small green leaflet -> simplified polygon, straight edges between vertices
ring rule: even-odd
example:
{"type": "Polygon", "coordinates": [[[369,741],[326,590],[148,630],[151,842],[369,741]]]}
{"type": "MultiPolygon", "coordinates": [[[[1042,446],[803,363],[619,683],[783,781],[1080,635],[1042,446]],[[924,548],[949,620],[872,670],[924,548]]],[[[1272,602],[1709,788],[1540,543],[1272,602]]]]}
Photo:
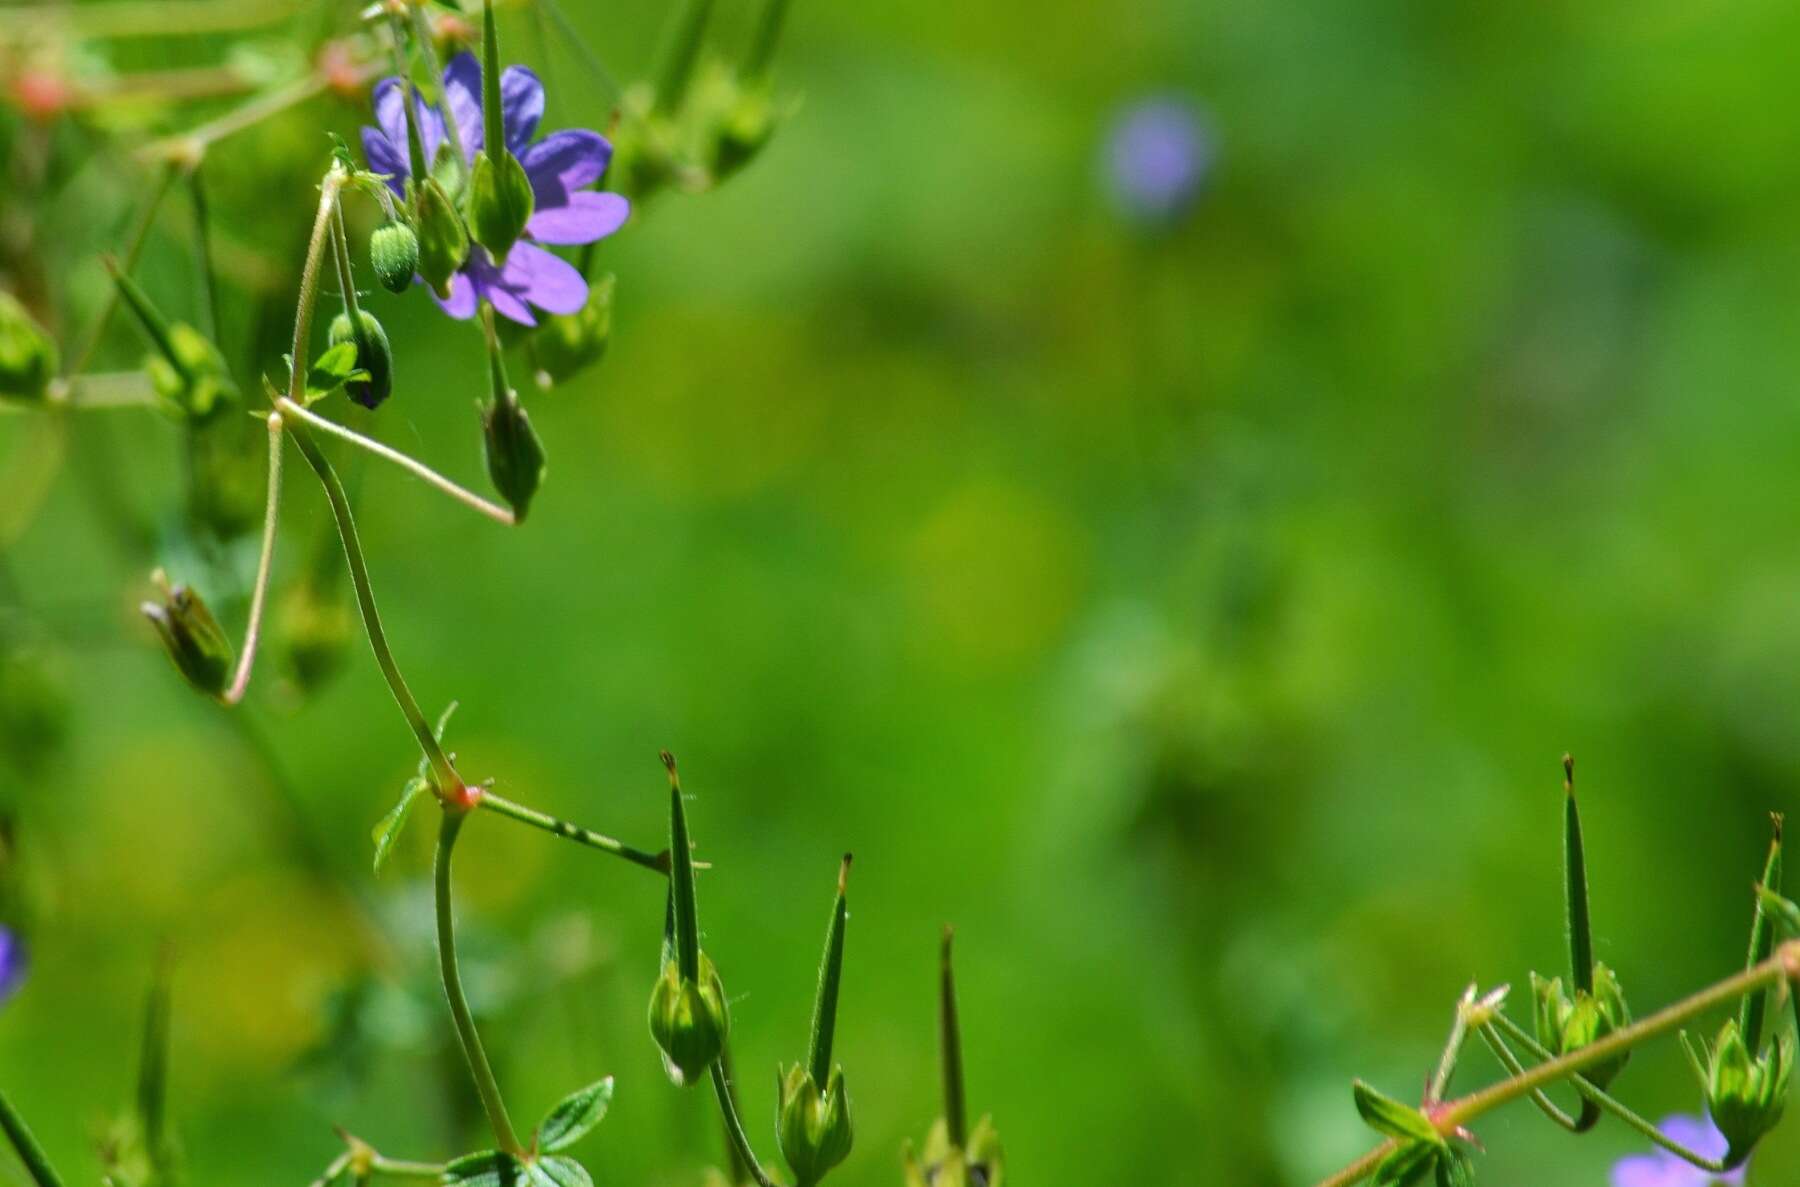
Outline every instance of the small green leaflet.
{"type": "Polygon", "coordinates": [[[513,1155],[498,1151],[486,1151],[458,1157],[446,1164],[439,1181],[443,1184],[459,1187],[521,1187],[529,1181],[525,1165],[513,1155]]]}
{"type": "Polygon", "coordinates": [[[310,404],[331,394],[349,382],[369,379],[368,372],[356,367],[357,355],[356,344],[351,340],[326,349],[314,362],[307,373],[305,402],[310,404]]]}
{"type": "Polygon", "coordinates": [[[533,1187],[593,1187],[593,1182],[585,1168],[573,1159],[559,1155],[551,1155],[532,1162],[529,1166],[533,1187]]]}
{"type": "MultiPolygon", "coordinates": [[[[418,797],[431,789],[429,762],[421,756],[415,776],[406,783],[397,805],[375,825],[371,834],[375,844],[374,871],[380,872],[405,826],[418,797]]],[[[442,713],[433,733],[441,745],[451,718],[459,704],[453,700],[442,713]]]]}
{"type": "Polygon", "coordinates": [[[393,847],[408,820],[417,798],[428,790],[428,783],[424,778],[415,777],[407,781],[397,805],[371,830],[376,849],[374,859],[374,871],[378,874],[391,854],[393,847]]]}
{"type": "Polygon", "coordinates": [[[552,1108],[539,1127],[537,1147],[548,1154],[563,1150],[582,1138],[604,1118],[613,1096],[613,1078],[609,1076],[572,1094],[552,1108]]]}
{"type": "Polygon", "coordinates": [[[1357,1079],[1353,1085],[1356,1108],[1365,1123],[1383,1135],[1399,1139],[1426,1143],[1432,1146],[1442,1146],[1445,1142],[1436,1127],[1419,1109],[1405,1105],[1381,1093],[1363,1081],[1357,1079]]]}

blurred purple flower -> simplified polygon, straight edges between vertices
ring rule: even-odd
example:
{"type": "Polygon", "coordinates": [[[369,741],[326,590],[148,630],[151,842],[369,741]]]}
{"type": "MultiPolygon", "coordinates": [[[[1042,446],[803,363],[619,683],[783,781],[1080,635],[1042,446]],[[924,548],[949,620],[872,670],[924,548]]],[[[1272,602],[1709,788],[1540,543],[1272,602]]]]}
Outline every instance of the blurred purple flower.
{"type": "Polygon", "coordinates": [[[1116,120],[1108,136],[1105,148],[1106,179],[1115,200],[1129,216],[1148,221],[1166,222],[1182,214],[1197,196],[1215,161],[1218,149],[1212,132],[1195,107],[1182,99],[1167,96],[1144,100],[1130,106],[1116,120]]]}
{"type": "MultiPolygon", "coordinates": [[[[1615,1163],[1611,1175],[1611,1187],[1712,1187],[1716,1184],[1742,1185],[1747,1168],[1741,1167],[1727,1174],[1717,1175],[1693,1166],[1662,1148],[1649,1153],[1628,1156],[1615,1163]]],[[[1708,1118],[1675,1115],[1664,1120],[1660,1127],[1667,1135],[1695,1152],[1714,1159],[1723,1158],[1729,1143],[1708,1118]]]]}
{"type": "Polygon", "coordinates": [[[0,1005],[13,995],[24,978],[27,964],[25,948],[23,942],[16,933],[0,925],[0,1005]]]}
{"type": "MultiPolygon", "coordinates": [[[[534,212],[525,229],[525,237],[509,251],[503,269],[478,245],[472,245],[469,259],[451,282],[451,296],[438,302],[453,318],[468,319],[484,298],[503,316],[525,325],[537,324],[529,305],[553,314],[577,313],[585,304],[589,288],[579,269],[538,245],[578,245],[593,242],[616,232],[629,216],[629,203],[622,195],[584,189],[602,178],[612,156],[612,147],[599,133],[582,129],[561,130],[532,143],[545,107],[544,88],[535,74],[525,67],[512,66],[503,70],[500,87],[507,149],[521,161],[534,192],[534,212]]],[[[390,175],[389,185],[401,195],[410,172],[402,88],[399,79],[389,76],[375,86],[372,101],[379,126],[362,128],[364,151],[372,170],[390,175]]],[[[444,69],[444,89],[469,163],[483,146],[481,68],[472,53],[458,54],[444,69]]],[[[441,111],[416,96],[414,113],[428,164],[448,137],[441,111]]]]}

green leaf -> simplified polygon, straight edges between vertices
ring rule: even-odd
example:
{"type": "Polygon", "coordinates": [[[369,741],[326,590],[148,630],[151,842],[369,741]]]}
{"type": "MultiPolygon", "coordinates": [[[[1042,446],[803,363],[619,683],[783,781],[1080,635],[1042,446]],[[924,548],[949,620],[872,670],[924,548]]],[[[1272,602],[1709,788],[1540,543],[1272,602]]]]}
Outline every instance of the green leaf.
{"type": "Polygon", "coordinates": [[[393,847],[407,822],[417,798],[429,789],[428,781],[420,776],[408,780],[396,805],[372,830],[372,836],[375,843],[374,870],[378,874],[390,855],[393,847]]]}
{"type": "Polygon", "coordinates": [[[1352,1084],[1356,1108],[1365,1123],[1383,1135],[1400,1139],[1427,1143],[1435,1147],[1443,1145],[1443,1139],[1434,1124],[1418,1109],[1401,1103],[1381,1093],[1363,1081],[1357,1080],[1352,1084]]]}
{"type": "Polygon", "coordinates": [[[575,1143],[595,1127],[605,1116],[613,1095],[614,1079],[609,1076],[570,1095],[560,1102],[547,1114],[538,1131],[538,1148],[547,1153],[559,1151],[575,1143]]]}
{"type": "Polygon", "coordinates": [[[1423,1142],[1413,1141],[1404,1144],[1387,1156],[1378,1166],[1372,1180],[1375,1187],[1412,1187],[1423,1182],[1437,1164],[1437,1149],[1423,1142]]]}
{"type": "Polygon", "coordinates": [[[593,1187],[593,1181],[584,1166],[567,1156],[553,1155],[535,1161],[529,1165],[533,1187],[593,1187]]]}
{"type": "Polygon", "coordinates": [[[1438,1187],[1473,1187],[1475,1179],[1472,1160],[1460,1150],[1451,1149],[1440,1153],[1437,1163],[1436,1178],[1438,1187]]]}
{"type": "Polygon", "coordinates": [[[511,1154],[499,1151],[486,1151],[459,1157],[446,1164],[439,1181],[443,1184],[458,1187],[520,1187],[535,1179],[520,1160],[511,1154]]]}
{"type": "Polygon", "coordinates": [[[327,348],[310,366],[306,379],[306,401],[310,403],[329,395],[349,382],[369,379],[368,373],[357,367],[357,351],[355,343],[347,341],[327,348]]]}

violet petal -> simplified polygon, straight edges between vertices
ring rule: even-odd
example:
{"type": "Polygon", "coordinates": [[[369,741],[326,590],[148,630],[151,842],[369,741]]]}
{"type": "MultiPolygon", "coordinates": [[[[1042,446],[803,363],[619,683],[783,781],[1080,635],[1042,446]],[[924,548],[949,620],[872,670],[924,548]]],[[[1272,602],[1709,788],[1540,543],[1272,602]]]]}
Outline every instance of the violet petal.
{"type": "Polygon", "coordinates": [[[569,194],[595,182],[604,174],[612,154],[612,146],[599,134],[588,130],[568,129],[555,132],[527,148],[520,158],[531,182],[538,208],[550,208],[566,204],[569,194]]]}
{"type": "Polygon", "coordinates": [[[587,301],[588,285],[580,271],[566,261],[531,243],[519,242],[510,251],[501,279],[504,286],[520,294],[533,305],[553,314],[569,314],[579,311],[587,301]]]}
{"type": "Polygon", "coordinates": [[[477,308],[477,296],[476,285],[466,272],[457,272],[450,280],[450,297],[442,298],[433,290],[432,295],[444,312],[455,319],[466,320],[474,316],[477,308]]]}
{"type": "Polygon", "coordinates": [[[537,75],[527,67],[515,65],[503,69],[500,81],[502,111],[507,147],[516,156],[522,154],[536,131],[545,109],[545,91],[537,75]]]}
{"type": "Polygon", "coordinates": [[[526,225],[526,232],[538,242],[561,245],[577,245],[590,243],[614,233],[627,221],[630,211],[629,202],[621,195],[609,192],[581,191],[569,194],[567,204],[536,211],[526,225]]]}
{"type": "Polygon", "coordinates": [[[404,154],[397,150],[384,133],[378,128],[365,126],[361,130],[362,143],[366,159],[371,170],[378,173],[388,174],[388,185],[398,195],[404,195],[404,182],[408,175],[409,169],[404,154]]]}
{"type": "Polygon", "coordinates": [[[449,110],[456,122],[465,156],[471,164],[482,147],[484,137],[481,98],[481,69],[473,54],[466,51],[456,55],[444,69],[443,78],[445,95],[449,110]]]}

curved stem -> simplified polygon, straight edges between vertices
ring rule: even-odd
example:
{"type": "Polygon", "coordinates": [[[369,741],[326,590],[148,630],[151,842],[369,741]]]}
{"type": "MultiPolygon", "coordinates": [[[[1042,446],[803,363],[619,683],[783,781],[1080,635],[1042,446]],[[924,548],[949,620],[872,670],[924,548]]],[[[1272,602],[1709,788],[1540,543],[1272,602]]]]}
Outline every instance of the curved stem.
{"type": "Polygon", "coordinates": [[[499,1147],[505,1152],[520,1156],[523,1149],[513,1129],[492,1070],[474,1023],[461,982],[456,953],[450,879],[452,850],[467,815],[463,810],[447,809],[443,814],[434,862],[435,915],[442,981],[467,1064],[499,1147]]]}
{"type": "Polygon", "coordinates": [[[323,1173],[311,1183],[311,1187],[327,1187],[338,1179],[348,1167],[351,1159],[350,1151],[343,1151],[325,1168],[323,1173]]]}
{"type": "Polygon", "coordinates": [[[4,1095],[0,1092],[0,1131],[4,1132],[35,1183],[40,1187],[62,1187],[62,1181],[52,1167],[45,1153],[23,1120],[4,1095]]]}
{"type": "MultiPolygon", "coordinates": [[[[1693,1165],[1712,1174],[1723,1174],[1731,1170],[1722,1159],[1709,1158],[1665,1134],[1659,1127],[1584,1077],[1576,1075],[1570,1077],[1570,1083],[1582,1096],[1585,1104],[1607,1112],[1651,1141],[1693,1165]]],[[[1517,1023],[1498,1012],[1487,1026],[1496,1031],[1494,1039],[1501,1040],[1497,1030],[1504,1029],[1530,1054],[1539,1059],[1549,1059],[1551,1054],[1517,1023]]]]}
{"type": "Polygon", "coordinates": [[[406,454],[313,412],[295,399],[285,398],[278,403],[284,413],[367,451],[382,459],[398,466],[474,510],[506,526],[517,524],[513,512],[479,496],[406,454]]]}
{"type": "Polygon", "coordinates": [[[1426,1103],[1430,1105],[1441,1101],[1448,1088],[1468,1033],[1468,1011],[1475,1001],[1478,987],[1472,983],[1466,989],[1458,1003],[1451,1030],[1426,1093],[1426,1103]]]}
{"type": "Polygon", "coordinates": [[[782,1187],[779,1183],[768,1175],[757,1158],[745,1132],[720,1060],[714,1060],[711,1066],[711,1074],[720,1108],[725,1121],[726,1129],[734,1148],[759,1187],[782,1187]]]}
{"type": "MultiPolygon", "coordinates": [[[[1496,1058],[1512,1076],[1523,1075],[1525,1070],[1521,1062],[1491,1023],[1479,1027],[1478,1032],[1496,1058]]],[[[1580,1132],[1577,1119],[1558,1107],[1542,1089],[1534,1089],[1530,1094],[1530,1098],[1543,1114],[1553,1123],[1571,1133],[1580,1132]]]]}
{"type": "MultiPolygon", "coordinates": [[[[1585,1069],[1619,1055],[1648,1040],[1674,1030],[1693,1017],[1730,1002],[1741,995],[1771,986],[1800,968],[1800,939],[1783,944],[1769,959],[1722,980],[1590,1044],[1433,1110],[1430,1117],[1441,1133],[1448,1135],[1484,1114],[1557,1080],[1567,1079],[1585,1069]]],[[[1316,1187],[1346,1187],[1368,1177],[1396,1144],[1387,1140],[1319,1183],[1316,1187]]]]}
{"type": "MultiPolygon", "coordinates": [[[[392,694],[411,727],[436,779],[440,796],[454,794],[463,785],[408,688],[389,647],[376,606],[366,564],[347,497],[339,477],[300,423],[290,425],[291,437],[325,488],[344,548],[366,634],[392,694]]],[[[283,399],[282,408],[288,412],[299,406],[283,399]]]]}
{"type": "Polygon", "coordinates": [[[670,867],[669,853],[652,854],[628,845],[615,839],[506,799],[485,788],[476,802],[477,806],[575,842],[616,856],[641,867],[666,875],[670,867]]]}
{"type": "Polygon", "coordinates": [[[338,193],[344,175],[341,166],[334,165],[321,184],[321,195],[304,262],[297,303],[291,352],[288,397],[297,404],[303,399],[309,355],[311,324],[317,301],[319,275],[324,250],[330,231],[338,193]]]}
{"type": "Polygon", "coordinates": [[[230,707],[241,702],[247,690],[259,642],[278,528],[282,472],[282,437],[284,424],[281,412],[269,413],[267,420],[269,436],[269,474],[263,537],[244,641],[234,678],[224,697],[224,703],[230,707]]]}

